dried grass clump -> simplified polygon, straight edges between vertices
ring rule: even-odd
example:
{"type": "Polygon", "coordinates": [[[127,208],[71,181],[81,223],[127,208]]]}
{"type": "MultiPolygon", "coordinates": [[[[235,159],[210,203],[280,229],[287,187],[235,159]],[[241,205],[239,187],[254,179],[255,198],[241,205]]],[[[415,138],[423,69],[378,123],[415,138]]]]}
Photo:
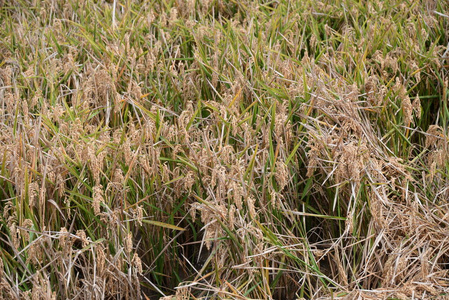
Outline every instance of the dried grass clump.
{"type": "Polygon", "coordinates": [[[358,2],[354,1],[155,1],[146,3],[111,1],[7,1],[0,6],[0,18],[4,27],[0,34],[0,299],[206,299],[380,299],[439,298],[448,294],[448,220],[449,176],[447,43],[449,5],[444,1],[419,1],[409,6],[398,0],[358,2]]]}

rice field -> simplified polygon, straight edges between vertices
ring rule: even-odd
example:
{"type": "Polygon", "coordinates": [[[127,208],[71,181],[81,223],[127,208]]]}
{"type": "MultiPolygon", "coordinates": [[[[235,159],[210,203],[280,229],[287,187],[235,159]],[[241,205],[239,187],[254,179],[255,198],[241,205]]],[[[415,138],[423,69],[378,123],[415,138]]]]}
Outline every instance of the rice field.
{"type": "Polygon", "coordinates": [[[0,299],[402,299],[442,299],[449,296],[449,2],[442,0],[254,0],[159,0],[141,1],[119,0],[0,0],[0,299]]]}

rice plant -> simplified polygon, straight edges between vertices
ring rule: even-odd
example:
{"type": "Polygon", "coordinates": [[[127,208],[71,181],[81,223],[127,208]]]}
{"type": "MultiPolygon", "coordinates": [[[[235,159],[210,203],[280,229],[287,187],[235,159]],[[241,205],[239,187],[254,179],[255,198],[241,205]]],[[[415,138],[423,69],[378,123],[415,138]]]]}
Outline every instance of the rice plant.
{"type": "Polygon", "coordinates": [[[61,1],[0,0],[0,258],[0,299],[438,299],[449,291],[449,202],[449,88],[449,2],[442,0],[399,1],[323,0],[286,1],[242,0],[61,1]]]}

